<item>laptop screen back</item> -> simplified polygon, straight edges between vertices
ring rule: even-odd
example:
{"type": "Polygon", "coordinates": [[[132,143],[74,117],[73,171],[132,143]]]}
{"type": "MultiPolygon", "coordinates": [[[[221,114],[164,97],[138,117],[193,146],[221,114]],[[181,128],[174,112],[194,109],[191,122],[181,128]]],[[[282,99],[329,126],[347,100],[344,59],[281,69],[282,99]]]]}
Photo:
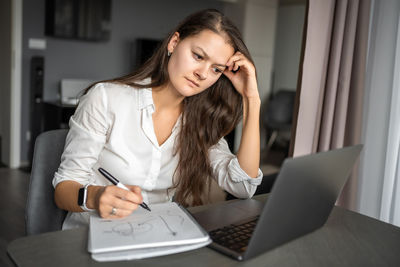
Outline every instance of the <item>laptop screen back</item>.
{"type": "Polygon", "coordinates": [[[288,241],[301,236],[319,228],[325,223],[347,179],[362,148],[362,145],[359,145],[295,158],[286,159],[283,164],[281,170],[273,187],[271,194],[264,208],[245,254],[243,258],[249,258],[264,252],[288,241]]]}

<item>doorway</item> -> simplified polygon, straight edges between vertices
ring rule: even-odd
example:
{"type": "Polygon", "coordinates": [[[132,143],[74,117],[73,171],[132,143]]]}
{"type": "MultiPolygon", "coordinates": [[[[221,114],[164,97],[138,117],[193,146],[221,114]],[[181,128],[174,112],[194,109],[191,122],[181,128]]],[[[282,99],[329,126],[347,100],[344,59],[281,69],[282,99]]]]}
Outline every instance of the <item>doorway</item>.
{"type": "Polygon", "coordinates": [[[18,168],[20,164],[20,125],[21,103],[21,71],[22,17],[22,0],[6,0],[0,2],[0,34],[5,37],[0,44],[0,141],[0,157],[1,165],[5,165],[11,168],[18,168]]]}

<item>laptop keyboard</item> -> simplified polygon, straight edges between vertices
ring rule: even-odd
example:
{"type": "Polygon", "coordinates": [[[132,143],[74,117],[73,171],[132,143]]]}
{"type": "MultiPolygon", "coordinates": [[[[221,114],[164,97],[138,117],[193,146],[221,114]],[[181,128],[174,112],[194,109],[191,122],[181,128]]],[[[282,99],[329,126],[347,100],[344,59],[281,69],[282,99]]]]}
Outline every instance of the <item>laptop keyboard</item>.
{"type": "Polygon", "coordinates": [[[242,253],[246,250],[250,239],[257,223],[259,216],[251,220],[244,223],[238,224],[234,224],[217,229],[208,233],[213,241],[214,242],[220,245],[228,248],[237,252],[242,253]]]}

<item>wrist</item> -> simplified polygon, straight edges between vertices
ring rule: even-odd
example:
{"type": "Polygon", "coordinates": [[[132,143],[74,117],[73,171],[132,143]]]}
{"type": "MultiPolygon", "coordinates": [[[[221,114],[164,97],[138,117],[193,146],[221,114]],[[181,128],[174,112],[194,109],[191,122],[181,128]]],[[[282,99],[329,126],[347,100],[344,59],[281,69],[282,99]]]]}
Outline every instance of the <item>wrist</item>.
{"type": "Polygon", "coordinates": [[[247,97],[243,97],[244,106],[248,109],[251,108],[260,108],[261,106],[261,100],[259,96],[257,95],[258,96],[247,97]]]}
{"type": "Polygon", "coordinates": [[[86,204],[87,208],[91,209],[95,209],[98,210],[98,201],[102,188],[104,191],[104,187],[102,186],[89,185],[87,189],[87,200],[86,204]]]}
{"type": "Polygon", "coordinates": [[[258,84],[257,86],[257,82],[255,79],[247,82],[244,88],[245,88],[243,91],[243,97],[249,99],[260,99],[259,95],[258,84]]]}
{"type": "Polygon", "coordinates": [[[247,97],[246,99],[250,106],[251,105],[261,105],[261,100],[259,96],[257,95],[258,96],[247,97]]]}

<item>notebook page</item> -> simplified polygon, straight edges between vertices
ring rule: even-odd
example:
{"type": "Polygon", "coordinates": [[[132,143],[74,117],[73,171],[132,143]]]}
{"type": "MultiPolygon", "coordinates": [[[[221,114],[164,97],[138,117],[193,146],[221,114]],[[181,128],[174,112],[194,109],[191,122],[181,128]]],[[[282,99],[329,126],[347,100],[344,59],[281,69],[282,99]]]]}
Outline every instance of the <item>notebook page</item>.
{"type": "Polygon", "coordinates": [[[174,202],[150,205],[151,212],[145,210],[140,207],[129,216],[121,219],[103,219],[96,215],[90,218],[89,241],[89,251],[95,253],[133,249],[147,248],[167,246],[171,246],[200,243],[209,240],[208,234],[181,208],[174,202]]]}

